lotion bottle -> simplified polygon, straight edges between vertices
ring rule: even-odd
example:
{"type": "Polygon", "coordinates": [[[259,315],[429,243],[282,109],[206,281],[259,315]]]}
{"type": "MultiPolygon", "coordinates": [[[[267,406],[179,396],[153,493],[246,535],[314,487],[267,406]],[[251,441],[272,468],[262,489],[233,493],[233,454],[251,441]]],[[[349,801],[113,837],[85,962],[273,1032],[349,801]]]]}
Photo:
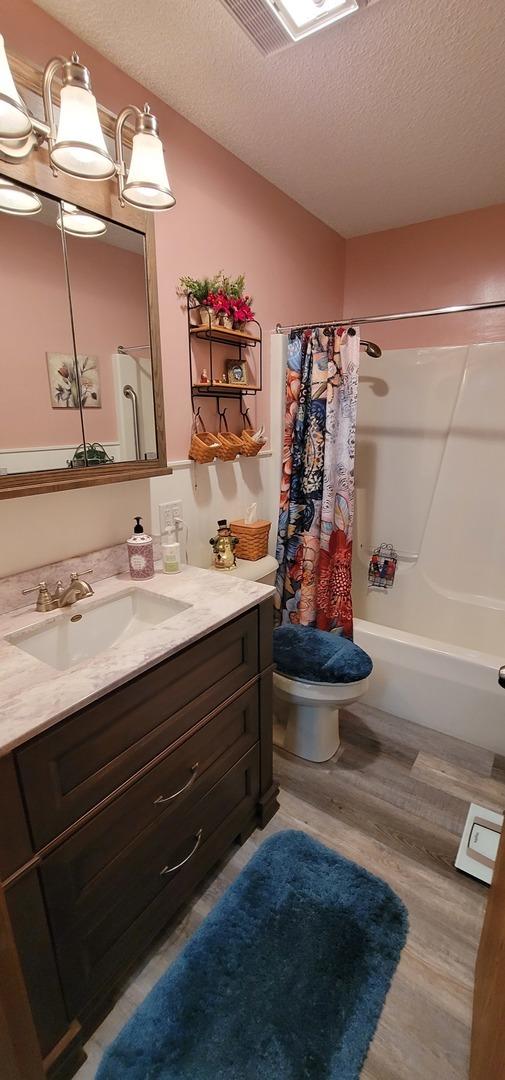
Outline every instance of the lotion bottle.
{"type": "Polygon", "coordinates": [[[171,573],[177,573],[181,571],[180,545],[176,538],[176,532],[174,527],[169,527],[163,535],[161,548],[162,554],[162,561],[163,571],[168,574],[171,573]]]}
{"type": "Polygon", "coordinates": [[[136,524],[133,531],[133,535],[128,539],[127,544],[130,575],[133,580],[146,580],[154,577],[154,551],[152,538],[144,532],[140,517],[135,517],[136,524]]]}

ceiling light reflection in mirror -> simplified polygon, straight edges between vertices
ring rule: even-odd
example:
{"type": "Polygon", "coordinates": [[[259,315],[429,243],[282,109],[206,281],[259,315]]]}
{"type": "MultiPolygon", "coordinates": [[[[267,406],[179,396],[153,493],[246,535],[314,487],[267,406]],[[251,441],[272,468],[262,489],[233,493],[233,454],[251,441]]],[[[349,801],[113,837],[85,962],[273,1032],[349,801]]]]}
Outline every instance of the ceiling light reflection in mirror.
{"type": "Polygon", "coordinates": [[[4,179],[0,177],[0,212],[6,213],[19,216],[29,216],[34,215],[40,212],[42,208],[42,204],[38,195],[34,192],[18,186],[12,181],[4,179]]]}
{"type": "Polygon", "coordinates": [[[106,225],[104,221],[81,210],[74,205],[66,202],[62,202],[62,208],[56,222],[58,228],[61,230],[63,224],[66,233],[78,237],[85,237],[91,238],[103,235],[106,231],[106,225]]]}

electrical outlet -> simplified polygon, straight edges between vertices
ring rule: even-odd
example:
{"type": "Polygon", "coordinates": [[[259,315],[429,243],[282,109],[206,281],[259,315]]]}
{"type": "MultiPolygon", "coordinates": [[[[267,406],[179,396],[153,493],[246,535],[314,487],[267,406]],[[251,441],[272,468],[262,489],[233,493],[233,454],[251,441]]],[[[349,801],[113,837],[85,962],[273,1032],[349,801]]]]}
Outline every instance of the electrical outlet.
{"type": "Polygon", "coordinates": [[[159,514],[160,534],[162,534],[172,527],[175,527],[175,522],[177,518],[182,520],[182,501],[180,500],[159,504],[159,514]]]}

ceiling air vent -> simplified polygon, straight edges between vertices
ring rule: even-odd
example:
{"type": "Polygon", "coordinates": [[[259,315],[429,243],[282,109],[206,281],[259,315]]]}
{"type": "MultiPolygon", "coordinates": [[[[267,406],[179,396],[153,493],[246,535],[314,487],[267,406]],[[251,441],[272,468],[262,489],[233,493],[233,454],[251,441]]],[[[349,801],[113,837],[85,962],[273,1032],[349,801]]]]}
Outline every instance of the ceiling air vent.
{"type": "Polygon", "coordinates": [[[375,0],[221,0],[224,5],[246,32],[262,53],[267,54],[276,52],[319,30],[321,30],[359,8],[375,2],[375,0]]]}

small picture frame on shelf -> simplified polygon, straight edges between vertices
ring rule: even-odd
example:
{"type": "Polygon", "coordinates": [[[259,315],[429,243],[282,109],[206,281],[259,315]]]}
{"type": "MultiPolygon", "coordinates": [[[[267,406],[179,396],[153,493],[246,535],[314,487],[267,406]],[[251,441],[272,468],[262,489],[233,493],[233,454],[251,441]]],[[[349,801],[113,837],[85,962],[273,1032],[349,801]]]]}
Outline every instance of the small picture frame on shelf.
{"type": "Polygon", "coordinates": [[[246,386],[248,381],[247,378],[247,365],[245,361],[239,360],[230,360],[232,359],[226,361],[226,373],[228,384],[233,385],[246,386]]]}

